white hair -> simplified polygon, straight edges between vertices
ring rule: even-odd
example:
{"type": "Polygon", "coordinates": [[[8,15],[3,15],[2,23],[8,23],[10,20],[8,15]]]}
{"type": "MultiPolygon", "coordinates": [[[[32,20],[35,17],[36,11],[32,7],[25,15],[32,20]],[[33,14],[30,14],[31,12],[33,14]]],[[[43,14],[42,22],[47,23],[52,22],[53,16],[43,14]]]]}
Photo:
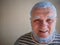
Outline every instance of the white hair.
{"type": "Polygon", "coordinates": [[[51,2],[47,2],[43,1],[44,2],[40,2],[36,3],[32,8],[31,13],[32,16],[32,11],[37,8],[50,8],[54,11],[56,16],[57,16],[57,12],[55,7],[51,2]]]}

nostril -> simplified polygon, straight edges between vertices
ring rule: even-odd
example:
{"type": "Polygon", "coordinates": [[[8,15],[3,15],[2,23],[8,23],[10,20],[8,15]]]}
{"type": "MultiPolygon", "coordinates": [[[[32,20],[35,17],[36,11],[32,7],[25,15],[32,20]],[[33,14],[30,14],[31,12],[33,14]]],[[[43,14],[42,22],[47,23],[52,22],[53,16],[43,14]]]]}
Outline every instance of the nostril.
{"type": "Polygon", "coordinates": [[[43,24],[39,25],[39,28],[47,28],[47,25],[41,25],[43,24]]]}
{"type": "Polygon", "coordinates": [[[48,23],[42,23],[39,25],[43,27],[48,26],[48,23]]]}

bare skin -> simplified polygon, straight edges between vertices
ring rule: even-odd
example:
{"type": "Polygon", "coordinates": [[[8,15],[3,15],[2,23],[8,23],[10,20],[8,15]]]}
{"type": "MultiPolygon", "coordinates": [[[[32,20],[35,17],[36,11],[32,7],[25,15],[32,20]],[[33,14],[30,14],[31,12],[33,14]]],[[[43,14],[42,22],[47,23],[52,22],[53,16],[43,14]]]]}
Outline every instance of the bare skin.
{"type": "Polygon", "coordinates": [[[56,22],[56,17],[53,16],[55,16],[54,13],[55,13],[52,9],[48,8],[38,8],[40,9],[35,9],[32,11],[32,15],[31,19],[32,23],[32,28],[35,33],[40,37],[42,38],[46,38],[52,34],[54,30],[56,22]],[[37,17],[39,18],[34,18],[37,17]]]}

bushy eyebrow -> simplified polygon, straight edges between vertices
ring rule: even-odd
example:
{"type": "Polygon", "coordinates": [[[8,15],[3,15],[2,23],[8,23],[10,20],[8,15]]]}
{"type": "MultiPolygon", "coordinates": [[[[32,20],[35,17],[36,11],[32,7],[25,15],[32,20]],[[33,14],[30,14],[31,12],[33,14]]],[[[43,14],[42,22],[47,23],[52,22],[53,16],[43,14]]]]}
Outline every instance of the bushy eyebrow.
{"type": "MultiPolygon", "coordinates": [[[[47,19],[53,19],[57,17],[54,15],[50,16],[48,16],[47,19]]],[[[37,20],[40,19],[40,16],[35,16],[34,15],[33,20],[37,20]]]]}
{"type": "Polygon", "coordinates": [[[32,17],[35,19],[39,19],[41,17],[37,16],[32,17]]]}
{"type": "Polygon", "coordinates": [[[35,20],[34,21],[34,22],[39,21],[41,20],[37,19],[35,20]]]}
{"type": "Polygon", "coordinates": [[[53,15],[52,16],[48,16],[49,19],[53,19],[57,17],[53,15]]]}

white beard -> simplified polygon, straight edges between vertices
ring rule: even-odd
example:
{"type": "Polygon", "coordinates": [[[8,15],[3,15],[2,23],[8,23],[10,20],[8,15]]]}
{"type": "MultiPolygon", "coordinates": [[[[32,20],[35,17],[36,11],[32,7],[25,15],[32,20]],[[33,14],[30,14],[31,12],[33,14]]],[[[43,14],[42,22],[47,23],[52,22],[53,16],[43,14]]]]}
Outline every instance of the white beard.
{"type": "Polygon", "coordinates": [[[34,39],[39,43],[47,43],[48,45],[48,43],[53,41],[55,37],[55,29],[53,33],[52,34],[51,36],[50,34],[50,36],[46,38],[42,38],[38,37],[38,36],[33,30],[32,32],[34,39]]]}

